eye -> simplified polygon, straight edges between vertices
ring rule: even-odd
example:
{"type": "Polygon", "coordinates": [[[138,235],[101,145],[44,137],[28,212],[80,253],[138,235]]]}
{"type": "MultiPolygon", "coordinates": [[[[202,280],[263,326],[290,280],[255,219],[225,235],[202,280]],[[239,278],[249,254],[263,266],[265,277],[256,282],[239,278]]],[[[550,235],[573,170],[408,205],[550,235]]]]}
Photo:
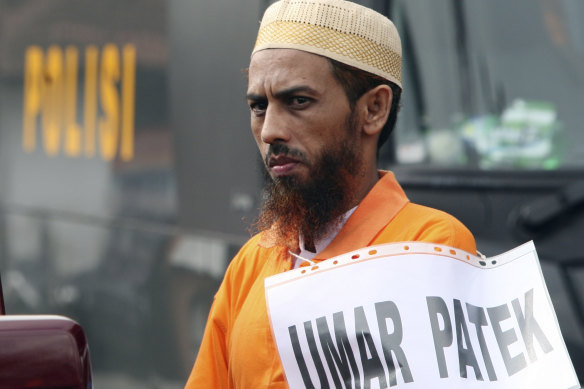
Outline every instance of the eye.
{"type": "Polygon", "coordinates": [[[250,110],[254,115],[261,115],[265,112],[267,108],[267,104],[266,102],[256,101],[257,102],[252,102],[249,104],[250,110]]]}
{"type": "Polygon", "coordinates": [[[313,99],[307,97],[301,96],[292,96],[289,101],[289,105],[293,108],[300,109],[305,108],[312,100],[313,99]]]}

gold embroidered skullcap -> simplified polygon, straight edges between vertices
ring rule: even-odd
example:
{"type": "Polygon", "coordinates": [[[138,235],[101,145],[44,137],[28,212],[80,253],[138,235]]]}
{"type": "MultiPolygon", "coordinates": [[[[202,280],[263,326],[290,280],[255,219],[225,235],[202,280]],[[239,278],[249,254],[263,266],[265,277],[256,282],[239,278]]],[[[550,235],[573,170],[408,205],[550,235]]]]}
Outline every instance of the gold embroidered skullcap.
{"type": "Polygon", "coordinates": [[[296,49],[324,56],[385,78],[401,87],[401,42],[396,28],[388,18],[366,7],[344,0],[281,0],[271,5],[264,13],[253,52],[273,48],[287,48],[296,49]]]}

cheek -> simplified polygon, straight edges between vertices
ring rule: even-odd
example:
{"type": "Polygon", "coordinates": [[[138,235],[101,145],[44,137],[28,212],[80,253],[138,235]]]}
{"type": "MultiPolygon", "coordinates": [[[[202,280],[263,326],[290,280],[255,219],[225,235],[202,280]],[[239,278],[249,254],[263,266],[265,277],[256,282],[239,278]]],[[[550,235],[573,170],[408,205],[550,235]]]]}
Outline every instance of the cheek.
{"type": "Polygon", "coordinates": [[[330,144],[333,143],[346,136],[344,123],[337,120],[329,120],[321,124],[320,122],[318,126],[313,126],[313,128],[305,134],[305,140],[308,148],[315,150],[320,150],[330,144]]]}

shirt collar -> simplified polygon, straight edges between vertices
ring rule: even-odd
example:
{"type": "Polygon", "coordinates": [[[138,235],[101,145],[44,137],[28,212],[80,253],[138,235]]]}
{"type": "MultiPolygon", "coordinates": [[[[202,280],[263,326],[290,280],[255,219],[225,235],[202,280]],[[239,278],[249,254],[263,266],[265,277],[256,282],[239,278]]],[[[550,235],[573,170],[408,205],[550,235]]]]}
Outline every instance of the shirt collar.
{"type": "Polygon", "coordinates": [[[379,171],[380,179],[366,196],[335,238],[317,257],[322,260],[329,258],[367,246],[372,241],[382,228],[388,224],[409,201],[405,193],[395,178],[393,172],[383,171],[379,171]]]}
{"type": "Polygon", "coordinates": [[[326,236],[319,240],[314,243],[315,248],[317,252],[312,252],[305,249],[303,240],[301,234],[299,237],[299,242],[300,252],[297,256],[310,260],[315,257],[329,245],[333,240],[342,228],[347,221],[357,208],[357,206],[348,211],[340,217],[340,222],[335,224],[334,223],[334,228],[332,228],[327,232],[326,236]]]}

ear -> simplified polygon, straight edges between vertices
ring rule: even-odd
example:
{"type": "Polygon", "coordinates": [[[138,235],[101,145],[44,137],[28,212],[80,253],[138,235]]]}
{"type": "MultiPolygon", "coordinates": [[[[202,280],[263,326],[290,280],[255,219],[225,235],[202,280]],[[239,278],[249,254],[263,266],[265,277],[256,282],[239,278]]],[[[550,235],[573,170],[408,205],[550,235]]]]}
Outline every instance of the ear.
{"type": "Polygon", "coordinates": [[[362,102],[365,113],[363,125],[363,130],[366,135],[375,135],[380,133],[387,120],[391,109],[392,97],[392,90],[388,85],[382,84],[366,92],[360,99],[362,102]]]}

